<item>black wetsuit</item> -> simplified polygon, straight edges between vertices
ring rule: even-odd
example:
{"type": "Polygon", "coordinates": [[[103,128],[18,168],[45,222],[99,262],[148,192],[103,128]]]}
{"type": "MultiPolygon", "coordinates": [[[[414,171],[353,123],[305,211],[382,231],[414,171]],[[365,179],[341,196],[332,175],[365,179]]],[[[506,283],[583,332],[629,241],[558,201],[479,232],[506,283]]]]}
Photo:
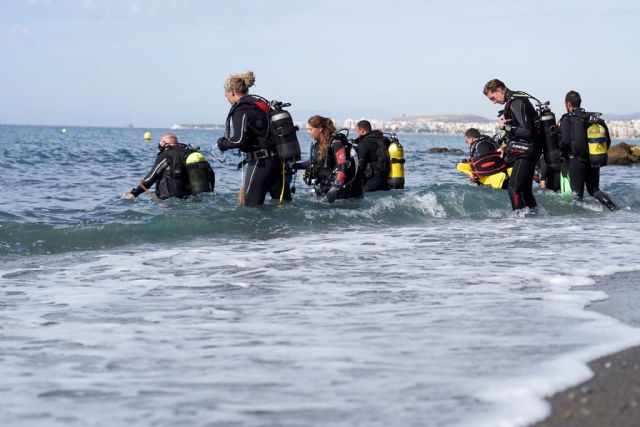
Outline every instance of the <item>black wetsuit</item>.
{"type": "MultiPolygon", "coordinates": [[[[172,197],[185,198],[190,195],[187,172],[184,163],[185,149],[180,145],[176,145],[167,147],[158,153],[154,164],[147,176],[143,179],[141,183],[146,189],[150,189],[154,183],[156,186],[155,193],[158,198],[165,199],[172,197]]],[[[130,191],[136,197],[146,191],[139,185],[130,191]]]]}
{"type": "Polygon", "coordinates": [[[515,94],[507,88],[505,94],[506,105],[504,111],[504,118],[510,120],[505,127],[508,138],[506,153],[507,160],[513,163],[513,167],[509,182],[508,189],[513,211],[526,207],[533,208],[537,206],[532,190],[532,183],[536,164],[542,152],[542,146],[540,138],[534,126],[537,116],[536,111],[528,98],[515,94]]]}
{"type": "Polygon", "coordinates": [[[359,167],[362,174],[363,188],[364,192],[384,190],[390,190],[388,178],[390,167],[390,161],[388,149],[389,142],[380,131],[375,130],[357,138],[358,149],[359,167]]]}
{"type": "Polygon", "coordinates": [[[227,118],[224,138],[229,148],[241,150],[246,156],[245,163],[247,167],[244,176],[244,205],[249,206],[263,205],[267,192],[275,199],[291,200],[291,197],[288,174],[284,173],[284,163],[278,157],[274,146],[268,134],[268,116],[269,106],[261,99],[250,95],[246,95],[235,103],[232,107],[227,118]]]}
{"type": "MultiPolygon", "coordinates": [[[[597,199],[598,201],[611,210],[617,209],[615,204],[606,193],[599,189],[600,167],[592,166],[589,157],[586,128],[587,128],[586,121],[590,115],[581,108],[577,108],[572,112],[563,115],[560,121],[560,149],[569,156],[569,177],[572,192],[576,198],[581,199],[583,198],[585,184],[589,195],[597,199]]],[[[611,144],[611,138],[606,124],[602,123],[606,132],[606,137],[607,149],[611,144]]]]}
{"type": "Polygon", "coordinates": [[[297,168],[306,168],[305,174],[309,177],[316,180],[318,186],[317,193],[320,196],[326,195],[329,190],[333,187],[339,188],[337,198],[344,199],[348,198],[361,197],[363,193],[362,182],[360,175],[357,170],[355,159],[351,159],[350,144],[343,135],[339,134],[333,136],[329,144],[327,153],[322,159],[318,158],[319,152],[319,141],[312,142],[310,160],[298,164],[297,168]]]}

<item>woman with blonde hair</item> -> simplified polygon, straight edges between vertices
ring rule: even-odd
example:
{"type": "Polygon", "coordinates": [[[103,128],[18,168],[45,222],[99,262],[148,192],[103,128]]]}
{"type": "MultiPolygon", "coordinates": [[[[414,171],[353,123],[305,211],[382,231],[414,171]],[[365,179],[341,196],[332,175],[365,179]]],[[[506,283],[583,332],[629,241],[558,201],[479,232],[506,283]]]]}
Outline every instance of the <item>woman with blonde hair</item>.
{"type": "Polygon", "coordinates": [[[269,106],[263,98],[249,94],[249,88],[255,85],[255,75],[251,70],[244,73],[231,75],[224,83],[224,94],[227,100],[232,105],[225,124],[225,135],[217,140],[217,145],[220,150],[238,149],[246,155],[243,164],[247,165],[240,199],[241,203],[247,206],[257,206],[263,204],[267,193],[271,194],[272,198],[291,200],[291,196],[288,183],[285,175],[283,162],[278,158],[274,144],[269,134],[269,106]]]}
{"type": "Polygon", "coordinates": [[[351,156],[351,144],[343,133],[337,133],[332,120],[319,115],[315,115],[308,119],[307,131],[313,140],[309,161],[294,164],[294,169],[306,169],[305,175],[307,184],[315,183],[318,187],[315,192],[319,195],[325,195],[328,202],[332,203],[338,198],[343,199],[362,196],[362,187],[360,175],[357,166],[357,156],[351,156]]]}

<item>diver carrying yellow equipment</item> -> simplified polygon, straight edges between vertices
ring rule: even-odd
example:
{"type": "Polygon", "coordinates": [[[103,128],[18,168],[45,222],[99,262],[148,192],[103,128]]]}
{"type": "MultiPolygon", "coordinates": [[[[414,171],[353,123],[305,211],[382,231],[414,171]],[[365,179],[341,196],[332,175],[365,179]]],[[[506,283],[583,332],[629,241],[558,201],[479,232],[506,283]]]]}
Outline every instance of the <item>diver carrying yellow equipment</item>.
{"type": "Polygon", "coordinates": [[[508,183],[508,178],[511,174],[512,168],[510,167],[504,170],[501,170],[495,173],[479,176],[472,168],[472,164],[465,161],[457,163],[456,168],[459,171],[466,174],[467,176],[475,178],[476,182],[481,185],[487,185],[499,189],[503,189],[507,187],[508,183]]]}

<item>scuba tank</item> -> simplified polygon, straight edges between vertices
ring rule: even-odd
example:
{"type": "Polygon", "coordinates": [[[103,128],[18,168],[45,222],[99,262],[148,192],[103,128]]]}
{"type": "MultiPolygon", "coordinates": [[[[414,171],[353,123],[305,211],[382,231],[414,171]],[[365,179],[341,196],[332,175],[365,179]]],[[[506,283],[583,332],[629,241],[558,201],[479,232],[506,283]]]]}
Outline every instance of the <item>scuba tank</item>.
{"type": "Polygon", "coordinates": [[[391,189],[403,189],[405,184],[404,171],[404,165],[405,161],[403,148],[398,139],[395,133],[391,135],[389,148],[388,149],[390,160],[390,169],[388,177],[388,182],[391,189]]]}
{"type": "Polygon", "coordinates": [[[210,166],[204,155],[192,149],[190,153],[187,157],[185,162],[190,189],[192,195],[196,195],[203,192],[212,192],[214,188],[215,183],[214,179],[210,179],[210,171],[212,171],[210,166]]]}
{"type": "Polygon", "coordinates": [[[278,101],[273,101],[270,103],[269,122],[269,133],[274,143],[279,159],[286,161],[296,161],[301,159],[301,151],[296,132],[300,129],[294,123],[292,117],[289,112],[282,108],[292,105],[278,101]]]}
{"type": "Polygon", "coordinates": [[[558,132],[556,124],[556,117],[549,107],[549,102],[547,101],[546,103],[538,105],[541,128],[541,132],[543,139],[543,152],[545,161],[549,167],[556,171],[560,169],[561,161],[561,154],[558,141],[558,132]]]}
{"type": "Polygon", "coordinates": [[[597,167],[606,166],[608,161],[607,134],[601,118],[600,120],[600,113],[589,113],[591,114],[587,122],[587,136],[589,159],[593,167],[597,167]]]}

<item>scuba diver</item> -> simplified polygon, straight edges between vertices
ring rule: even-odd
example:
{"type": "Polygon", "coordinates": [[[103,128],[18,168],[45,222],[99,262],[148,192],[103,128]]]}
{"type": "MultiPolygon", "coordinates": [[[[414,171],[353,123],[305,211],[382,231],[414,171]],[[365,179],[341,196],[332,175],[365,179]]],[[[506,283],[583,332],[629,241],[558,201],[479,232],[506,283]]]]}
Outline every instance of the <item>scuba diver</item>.
{"type": "Polygon", "coordinates": [[[355,141],[357,145],[358,149],[359,168],[362,174],[363,188],[364,192],[384,190],[385,191],[390,190],[388,179],[390,168],[389,147],[390,141],[378,130],[372,130],[371,123],[366,120],[362,120],[357,123],[356,130],[359,136],[355,141]]]}
{"type": "Polygon", "coordinates": [[[589,195],[595,198],[603,205],[611,210],[616,210],[617,206],[606,193],[599,189],[600,167],[607,164],[607,151],[611,144],[611,140],[608,128],[603,120],[599,118],[600,114],[587,112],[581,107],[581,97],[577,91],[569,91],[565,97],[565,104],[567,112],[560,118],[560,147],[569,157],[569,176],[571,189],[575,198],[582,200],[585,184],[589,195]]]}
{"type": "Polygon", "coordinates": [[[464,134],[466,143],[468,144],[470,149],[469,156],[470,161],[483,156],[497,152],[499,147],[495,140],[489,136],[481,134],[476,128],[469,128],[464,134]]]}
{"type": "Polygon", "coordinates": [[[344,199],[349,198],[362,197],[362,185],[358,167],[357,155],[351,153],[352,146],[345,135],[337,132],[331,119],[316,115],[309,118],[307,127],[308,133],[313,140],[311,147],[310,157],[308,161],[293,163],[291,168],[295,170],[305,169],[304,180],[309,185],[317,185],[316,194],[320,196],[324,195],[329,203],[333,203],[337,198],[344,199]]]}
{"type": "Polygon", "coordinates": [[[539,135],[534,126],[538,118],[537,112],[527,96],[519,92],[512,91],[506,87],[504,83],[497,79],[493,79],[485,85],[483,92],[491,102],[504,105],[504,110],[498,116],[505,115],[499,119],[499,126],[505,133],[507,144],[502,150],[507,163],[512,163],[513,169],[509,180],[508,191],[513,211],[525,208],[535,208],[537,204],[532,191],[533,178],[536,164],[542,153],[542,142],[539,135]]]}
{"type": "Polygon", "coordinates": [[[470,172],[469,177],[470,181],[478,184],[482,184],[480,177],[492,175],[503,172],[505,175],[500,183],[499,188],[506,189],[509,181],[508,177],[507,166],[502,157],[502,153],[499,150],[499,143],[493,138],[487,135],[481,134],[477,128],[468,128],[464,135],[465,141],[469,147],[469,158],[465,161],[469,164],[470,172]]]}
{"type": "Polygon", "coordinates": [[[138,186],[122,196],[123,199],[134,199],[142,193],[147,192],[156,200],[163,200],[171,197],[184,198],[202,192],[212,192],[215,185],[215,175],[209,164],[203,159],[193,164],[198,168],[193,173],[190,169],[189,160],[195,153],[194,159],[202,155],[193,149],[178,142],[176,135],[172,133],[164,133],[158,146],[159,151],[154,164],[147,176],[141,181],[138,186]],[[156,186],[155,193],[150,192],[150,188],[154,183],[156,186]],[[197,179],[197,190],[195,179],[192,186],[190,181],[192,177],[197,179]]]}
{"type": "Polygon", "coordinates": [[[225,123],[225,135],[217,140],[217,146],[220,151],[225,151],[231,149],[238,149],[245,154],[245,158],[242,164],[247,166],[244,176],[244,183],[239,195],[239,203],[248,206],[256,206],[264,204],[266,194],[270,192],[271,198],[290,201],[289,175],[285,170],[285,162],[278,157],[277,151],[269,130],[269,116],[270,106],[264,99],[253,95],[249,95],[249,88],[255,84],[254,72],[248,71],[246,73],[232,75],[224,82],[224,94],[228,102],[232,105],[225,123]]]}

